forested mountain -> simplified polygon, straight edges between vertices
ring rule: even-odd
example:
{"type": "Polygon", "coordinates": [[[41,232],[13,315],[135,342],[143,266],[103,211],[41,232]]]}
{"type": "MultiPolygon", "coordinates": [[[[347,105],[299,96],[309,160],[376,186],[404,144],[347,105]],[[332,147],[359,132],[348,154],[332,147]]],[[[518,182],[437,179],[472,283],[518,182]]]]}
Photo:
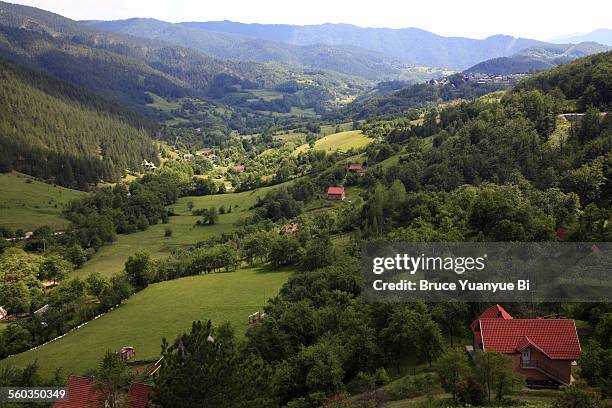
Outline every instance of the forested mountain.
{"type": "Polygon", "coordinates": [[[593,31],[587,34],[579,34],[563,36],[559,36],[551,39],[550,42],[555,43],[569,43],[592,42],[596,42],[607,45],[612,46],[612,29],[606,28],[602,28],[593,31]]]}
{"type": "Polygon", "coordinates": [[[494,82],[481,84],[476,81],[466,79],[461,73],[448,76],[444,81],[437,83],[429,82],[404,86],[397,90],[393,91],[382,89],[367,96],[356,100],[344,109],[343,113],[357,119],[369,119],[382,116],[395,116],[414,113],[415,108],[419,108],[435,105],[439,102],[446,102],[457,99],[473,99],[495,91],[507,88],[504,84],[494,82]]]}
{"type": "Polygon", "coordinates": [[[612,106],[612,51],[608,51],[577,60],[565,65],[539,73],[519,83],[513,91],[518,92],[525,90],[539,90],[545,92],[560,93],[569,103],[571,109],[575,103],[576,110],[585,111],[590,105],[607,112],[612,106]]]}
{"type": "MultiPolygon", "coordinates": [[[[89,88],[105,95],[119,98],[129,103],[141,105],[151,101],[145,92],[151,92],[164,97],[179,97],[190,95],[220,97],[238,87],[242,89],[271,88],[294,78],[298,70],[277,64],[265,64],[250,62],[229,61],[211,57],[199,51],[155,40],[145,39],[95,29],[55,14],[35,8],[0,2],[0,55],[40,69],[58,77],[89,88]]],[[[329,84],[333,83],[336,78],[331,78],[329,84]]]]}
{"type": "Polygon", "coordinates": [[[458,69],[465,69],[479,62],[496,57],[509,56],[523,49],[533,46],[547,44],[540,41],[501,35],[492,36],[482,40],[456,37],[445,37],[417,28],[392,29],[384,28],[364,28],[346,24],[327,24],[302,26],[278,24],[246,24],[228,21],[219,21],[215,22],[192,22],[180,23],[184,26],[212,31],[237,34],[298,45],[309,45],[318,44],[355,46],[379,52],[407,63],[458,69]]]}
{"type": "Polygon", "coordinates": [[[182,46],[198,50],[211,55],[232,60],[268,62],[272,61],[286,63],[300,67],[330,70],[371,79],[379,79],[399,78],[403,69],[409,68],[404,64],[399,62],[378,52],[351,46],[312,45],[302,46],[234,34],[204,30],[165,22],[153,19],[133,18],[133,19],[113,21],[87,21],[82,23],[101,29],[145,38],[162,40],[182,46]]]}
{"type": "Polygon", "coordinates": [[[502,57],[484,61],[470,68],[465,72],[483,73],[494,75],[505,75],[517,73],[526,73],[539,71],[572,61],[578,58],[601,52],[607,51],[611,47],[592,42],[585,42],[578,44],[545,45],[545,46],[530,47],[510,57],[502,57]]]}
{"type": "Polygon", "coordinates": [[[143,159],[158,162],[157,150],[148,133],[155,126],[141,117],[84,89],[8,61],[0,58],[0,171],[5,172],[15,170],[54,181],[63,186],[78,188],[86,188],[88,184],[106,180],[117,180],[126,168],[139,169],[143,159]]]}

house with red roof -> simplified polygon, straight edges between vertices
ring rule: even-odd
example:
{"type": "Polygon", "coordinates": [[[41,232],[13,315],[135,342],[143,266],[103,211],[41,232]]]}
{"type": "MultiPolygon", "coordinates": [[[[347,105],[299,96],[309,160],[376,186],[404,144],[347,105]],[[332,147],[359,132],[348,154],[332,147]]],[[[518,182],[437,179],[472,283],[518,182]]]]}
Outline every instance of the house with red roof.
{"type": "Polygon", "coordinates": [[[359,174],[363,176],[367,171],[365,167],[362,164],[358,163],[353,163],[349,165],[348,170],[350,172],[359,174]]]}
{"type": "Polygon", "coordinates": [[[96,386],[94,378],[71,375],[68,378],[64,386],[67,391],[68,397],[66,400],[56,402],[53,406],[55,408],[101,408],[105,405],[100,391],[96,386]]]}
{"type": "MultiPolygon", "coordinates": [[[[68,396],[65,400],[57,402],[53,404],[53,408],[104,408],[109,401],[105,401],[100,389],[93,378],[72,375],[68,377],[64,387],[67,391],[68,396]]],[[[150,385],[138,383],[132,383],[127,394],[127,408],[145,408],[151,406],[150,399],[152,388],[150,385]]]]}
{"type": "Polygon", "coordinates": [[[133,383],[130,387],[128,394],[128,408],[145,408],[151,406],[150,402],[152,389],[151,385],[139,383],[133,383]]]}
{"type": "Polygon", "coordinates": [[[344,187],[339,187],[329,186],[327,192],[327,197],[328,199],[339,200],[343,200],[347,197],[345,195],[345,191],[344,187]]]}
{"type": "Polygon", "coordinates": [[[528,385],[535,386],[548,386],[569,385],[572,381],[571,371],[572,363],[580,357],[581,350],[574,320],[568,319],[514,319],[501,305],[494,305],[489,308],[476,320],[470,326],[473,336],[473,346],[475,352],[484,351],[494,351],[509,355],[513,358],[515,371],[525,377],[528,385]]]}

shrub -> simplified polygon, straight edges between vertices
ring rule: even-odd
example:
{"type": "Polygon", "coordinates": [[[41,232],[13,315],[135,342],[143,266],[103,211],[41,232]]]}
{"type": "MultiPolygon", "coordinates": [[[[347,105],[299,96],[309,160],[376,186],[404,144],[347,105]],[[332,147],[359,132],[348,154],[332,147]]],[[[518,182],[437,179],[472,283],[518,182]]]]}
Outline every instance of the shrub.
{"type": "Polygon", "coordinates": [[[464,382],[459,385],[457,396],[460,403],[467,404],[477,406],[482,404],[484,400],[484,390],[482,386],[476,381],[470,377],[464,382]]]}
{"type": "Polygon", "coordinates": [[[395,400],[410,398],[412,398],[426,394],[430,392],[439,385],[439,381],[437,375],[433,373],[424,373],[416,375],[403,377],[392,384],[390,390],[395,400]]]}
{"type": "Polygon", "coordinates": [[[166,227],[164,231],[164,236],[167,237],[171,237],[173,234],[173,230],[171,228],[167,227],[166,227]]]}

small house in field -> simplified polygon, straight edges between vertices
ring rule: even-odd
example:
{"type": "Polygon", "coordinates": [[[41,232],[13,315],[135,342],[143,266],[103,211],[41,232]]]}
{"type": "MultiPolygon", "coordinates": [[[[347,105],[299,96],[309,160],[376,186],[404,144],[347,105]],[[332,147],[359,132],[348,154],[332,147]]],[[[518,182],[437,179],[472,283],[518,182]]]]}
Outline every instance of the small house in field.
{"type": "Polygon", "coordinates": [[[367,171],[365,167],[362,164],[358,163],[353,163],[349,165],[348,170],[350,173],[354,173],[359,174],[363,176],[367,171]]]}
{"type": "Polygon", "coordinates": [[[282,234],[294,235],[298,230],[299,226],[299,224],[295,223],[290,223],[281,227],[280,232],[282,234]]]}
{"type": "Polygon", "coordinates": [[[235,172],[240,173],[245,171],[245,165],[243,164],[238,164],[234,166],[233,169],[235,172]]]}
{"type": "Polygon", "coordinates": [[[0,320],[1,320],[5,319],[8,315],[8,312],[3,308],[5,307],[0,307],[0,320]]]}
{"type": "Polygon", "coordinates": [[[486,351],[495,351],[511,356],[514,362],[514,370],[526,378],[528,386],[535,387],[553,387],[572,384],[571,369],[573,362],[580,358],[581,350],[574,320],[568,319],[514,319],[501,305],[494,305],[488,309],[476,320],[470,326],[473,336],[473,349],[475,353],[486,351]]]}
{"type": "Polygon", "coordinates": [[[329,186],[327,192],[327,197],[328,199],[337,200],[343,200],[347,197],[345,195],[345,191],[344,187],[339,187],[329,186]]]}
{"type": "Polygon", "coordinates": [[[192,160],[194,157],[194,155],[190,153],[188,153],[183,155],[183,160],[192,160]]]}
{"type": "Polygon", "coordinates": [[[122,347],[117,353],[120,358],[125,361],[129,360],[134,357],[135,357],[135,352],[134,348],[130,346],[125,346],[127,347],[122,347]]]}

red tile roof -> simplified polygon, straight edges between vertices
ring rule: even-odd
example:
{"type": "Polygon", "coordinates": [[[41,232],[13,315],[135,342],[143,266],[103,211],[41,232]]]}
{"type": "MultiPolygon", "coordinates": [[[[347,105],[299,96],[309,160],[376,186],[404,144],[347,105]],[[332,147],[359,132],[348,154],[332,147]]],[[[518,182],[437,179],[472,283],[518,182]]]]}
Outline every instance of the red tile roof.
{"type": "Polygon", "coordinates": [[[327,194],[330,195],[341,195],[345,193],[345,191],[343,187],[334,187],[330,186],[328,189],[327,194]]]}
{"type": "Polygon", "coordinates": [[[349,165],[349,170],[359,170],[363,169],[363,165],[358,163],[353,163],[349,165]]]}
{"type": "Polygon", "coordinates": [[[581,351],[574,321],[569,319],[516,319],[482,318],[479,323],[483,341],[483,350],[488,351],[495,351],[509,354],[519,352],[530,344],[552,359],[564,359],[573,360],[579,358],[581,351]]]}
{"type": "Polygon", "coordinates": [[[104,405],[101,401],[100,391],[95,388],[95,382],[92,378],[77,376],[68,376],[65,386],[68,392],[68,399],[63,401],[56,402],[53,406],[55,408],[94,408],[103,407],[104,405]]]}
{"type": "Polygon", "coordinates": [[[498,304],[496,304],[486,309],[483,313],[482,313],[478,319],[473,322],[470,326],[473,332],[477,329],[479,319],[487,318],[500,318],[509,320],[513,318],[503,307],[498,304]]]}
{"type": "Polygon", "coordinates": [[[128,394],[128,408],[144,408],[149,406],[150,396],[151,391],[152,393],[152,386],[146,384],[138,383],[133,383],[130,388],[128,394]]]}

